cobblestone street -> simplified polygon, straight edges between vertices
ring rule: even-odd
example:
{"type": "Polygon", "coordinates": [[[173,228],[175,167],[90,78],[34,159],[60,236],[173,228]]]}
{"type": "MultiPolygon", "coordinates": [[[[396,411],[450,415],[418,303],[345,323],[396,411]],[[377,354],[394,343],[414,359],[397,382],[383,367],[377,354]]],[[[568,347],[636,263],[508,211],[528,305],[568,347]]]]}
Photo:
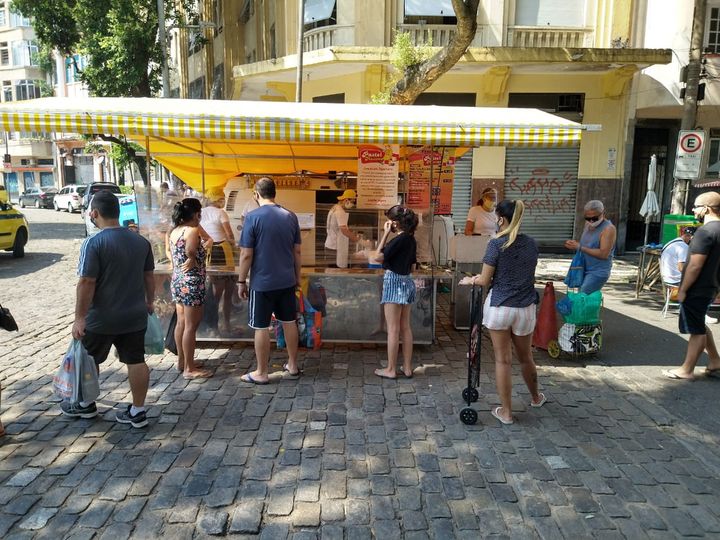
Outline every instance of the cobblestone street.
{"type": "Polygon", "coordinates": [[[213,535],[258,535],[264,539],[323,539],[630,538],[720,537],[720,461],[718,453],[717,381],[697,379],[693,384],[661,380],[658,367],[678,364],[686,342],[677,336],[675,319],[661,319],[656,302],[640,298],[645,315],[637,315],[626,278],[617,278],[607,292],[604,315],[607,348],[596,362],[551,361],[543,351],[536,353],[541,388],[549,399],[545,407],[533,410],[515,365],[514,426],[501,426],[489,413],[496,404],[491,347],[484,337],[478,425],[468,427],[458,420],[467,376],[465,332],[455,331],[449,319],[448,293],[441,295],[436,346],[417,347],[413,380],[381,380],[372,373],[385,359],[384,347],[325,345],[320,351],[300,353],[304,374],[298,380],[281,376],[284,355],[275,353],[272,385],[248,386],[239,379],[254,362],[252,345],[205,344],[197,354],[216,374],[205,382],[183,380],[171,354],[148,356],[152,382],[148,400],[150,427],[136,430],[114,422],[114,410],[130,400],[125,368],[110,356],[101,373],[100,417],[78,421],[61,416],[51,380],[68,345],[74,307],[75,269],[84,226],[78,214],[30,209],[31,237],[24,260],[0,252],[0,301],[14,313],[21,332],[3,335],[0,350],[1,416],[8,435],[0,440],[0,538],[62,538],[202,538],[213,535]]]}

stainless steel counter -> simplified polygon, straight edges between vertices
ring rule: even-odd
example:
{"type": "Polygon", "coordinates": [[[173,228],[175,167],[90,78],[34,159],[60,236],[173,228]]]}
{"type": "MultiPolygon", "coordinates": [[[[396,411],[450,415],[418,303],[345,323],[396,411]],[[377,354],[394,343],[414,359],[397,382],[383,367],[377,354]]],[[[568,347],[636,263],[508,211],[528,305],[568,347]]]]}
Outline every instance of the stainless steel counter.
{"type": "MultiPolygon", "coordinates": [[[[323,313],[322,340],[328,342],[386,343],[387,338],[380,301],[382,291],[383,269],[356,269],[302,268],[302,290],[307,300],[319,311],[323,313]]],[[[230,324],[225,326],[222,299],[218,304],[209,293],[206,297],[205,315],[197,335],[200,341],[251,341],[255,332],[247,327],[247,303],[233,294],[229,318],[230,324]]],[[[433,342],[435,333],[436,288],[433,283],[445,274],[421,271],[414,274],[417,290],[417,299],[412,309],[411,321],[415,344],[429,344],[433,342]]],[[[171,298],[169,284],[172,269],[167,265],[159,265],[156,269],[156,307],[166,329],[174,309],[171,298]]],[[[215,283],[232,283],[233,276],[237,276],[237,270],[230,267],[208,268],[208,292],[215,283]]]]}

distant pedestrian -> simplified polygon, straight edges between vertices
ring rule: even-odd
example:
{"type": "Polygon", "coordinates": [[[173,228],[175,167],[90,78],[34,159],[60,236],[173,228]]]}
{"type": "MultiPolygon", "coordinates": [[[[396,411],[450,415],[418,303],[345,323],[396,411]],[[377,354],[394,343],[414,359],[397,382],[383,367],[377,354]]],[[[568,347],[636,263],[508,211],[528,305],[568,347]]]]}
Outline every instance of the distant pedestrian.
{"type": "Polygon", "coordinates": [[[184,379],[206,378],[212,376],[212,371],[205,369],[199,369],[196,365],[194,359],[196,344],[196,334],[203,316],[203,308],[206,292],[206,250],[212,246],[211,239],[203,240],[205,235],[200,226],[202,206],[199,200],[194,198],[186,198],[176,204],[173,211],[172,221],[174,228],[169,231],[166,238],[167,257],[172,260],[173,268],[171,283],[171,294],[176,306],[177,322],[174,335],[178,353],[178,370],[182,371],[184,379]]]}
{"type": "Polygon", "coordinates": [[[564,244],[566,248],[574,251],[579,249],[584,255],[585,267],[583,281],[579,292],[590,294],[601,289],[609,279],[613,263],[617,233],[616,227],[612,223],[605,215],[605,209],[601,200],[591,200],[584,205],[584,219],[586,223],[580,242],[573,240],[567,240],[564,244]]]}
{"type": "Polygon", "coordinates": [[[709,192],[699,195],[695,200],[693,211],[696,219],[704,224],[695,233],[690,243],[689,249],[690,257],[683,270],[677,298],[680,305],[679,322],[679,331],[683,334],[690,334],[684,362],[679,368],[663,371],[664,376],[676,380],[691,380],[695,378],[694,371],[701,354],[706,351],[708,355],[708,364],[704,374],[710,377],[720,378],[720,358],[711,330],[706,324],[706,316],[710,305],[717,295],[720,288],[718,273],[720,269],[720,194],[716,192],[709,192]]]}
{"type": "Polygon", "coordinates": [[[276,187],[272,178],[264,177],[257,181],[253,195],[260,207],[247,214],[240,241],[241,249],[238,286],[241,296],[249,301],[248,308],[249,326],[255,330],[254,339],[257,368],[241,377],[244,382],[256,384],[267,384],[270,352],[270,329],[272,314],[283,327],[289,358],[283,369],[293,376],[298,376],[300,372],[297,361],[298,341],[296,290],[300,283],[301,261],[301,241],[299,223],[296,215],[275,203],[276,187]],[[249,291],[247,283],[248,274],[250,278],[249,291]]]}
{"type": "Polygon", "coordinates": [[[539,299],[534,287],[534,278],[538,257],[538,248],[534,239],[519,232],[524,212],[524,202],[505,200],[496,206],[498,232],[496,238],[489,240],[480,275],[462,280],[460,284],[474,284],[489,288],[483,311],[483,325],[489,330],[494,351],[496,386],[501,405],[490,412],[502,424],[513,424],[511,396],[512,390],[512,350],[514,345],[524,381],[531,395],[530,407],[541,407],[547,400],[538,389],[537,370],[534,362],[531,343],[536,321],[536,306],[539,299]]]}
{"type": "Polygon", "coordinates": [[[414,234],[419,222],[417,215],[411,209],[398,205],[390,208],[386,213],[387,220],[384,225],[384,234],[379,243],[376,259],[381,261],[385,272],[384,276],[381,303],[383,305],[388,337],[387,346],[388,362],[386,368],[374,370],[378,377],[394,379],[398,377],[397,364],[400,342],[402,338],[403,366],[401,372],[405,378],[411,378],[413,374],[412,360],[413,350],[413,337],[411,325],[411,310],[416,298],[416,287],[411,274],[417,262],[417,244],[414,234]],[[387,242],[390,233],[398,233],[396,237],[387,242]]]}
{"type": "MultiPolygon", "coordinates": [[[[86,239],[81,247],[78,272],[77,296],[72,334],[75,339],[81,340],[86,350],[94,359],[98,367],[105,361],[112,345],[116,348],[120,362],[126,364],[133,403],[125,410],[116,413],[116,421],[139,428],[147,425],[145,401],[149,383],[149,369],[145,362],[144,340],[148,316],[153,310],[155,286],[153,271],[154,263],[150,242],[119,224],[120,209],[118,198],[108,191],[100,191],[92,198],[88,217],[101,231],[86,239]]],[[[98,414],[96,404],[82,401],[78,403],[62,402],[61,409],[64,414],[72,417],[91,418],[98,414]]]]}

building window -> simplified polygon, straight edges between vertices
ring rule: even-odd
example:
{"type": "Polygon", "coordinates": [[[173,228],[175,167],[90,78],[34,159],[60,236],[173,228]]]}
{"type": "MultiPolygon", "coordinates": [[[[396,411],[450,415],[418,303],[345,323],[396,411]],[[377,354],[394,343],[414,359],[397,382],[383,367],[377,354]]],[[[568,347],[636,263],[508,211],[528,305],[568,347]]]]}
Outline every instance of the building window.
{"type": "Polygon", "coordinates": [[[31,27],[31,23],[30,19],[17,12],[10,10],[10,27],[31,27]]]}
{"type": "Polygon", "coordinates": [[[193,99],[205,99],[205,76],[196,79],[188,85],[188,98],[193,99]]]}
{"type": "Polygon", "coordinates": [[[12,81],[3,81],[2,86],[2,102],[9,102],[13,101],[12,85],[12,81]]]}
{"type": "Polygon", "coordinates": [[[0,1],[0,27],[3,27],[7,26],[7,19],[6,2],[4,1],[0,1]]]}
{"type": "Polygon", "coordinates": [[[333,94],[318,96],[314,96],[312,99],[313,103],[345,103],[345,93],[336,93],[338,94],[333,94]]]}
{"type": "Polygon", "coordinates": [[[707,176],[715,178],[716,177],[720,177],[720,129],[710,129],[710,140],[708,158],[707,176]]]}
{"type": "Polygon", "coordinates": [[[213,12],[215,25],[214,30],[214,36],[216,36],[221,33],[222,33],[223,29],[224,14],[223,11],[223,0],[214,0],[213,12]]]}
{"type": "Polygon", "coordinates": [[[274,59],[277,58],[276,41],[276,28],[274,22],[271,27],[269,32],[270,36],[270,58],[274,59]]]}
{"type": "Polygon", "coordinates": [[[706,52],[715,53],[720,52],[720,8],[715,7],[710,9],[709,26],[707,36],[707,41],[706,52]]]}
{"type": "Polygon", "coordinates": [[[10,65],[10,50],[8,42],[0,42],[0,65],[6,66],[10,65]]]}
{"type": "Polygon", "coordinates": [[[542,27],[584,27],[586,18],[586,0],[578,0],[571,2],[552,0],[516,0],[515,25],[519,26],[542,27]]]}
{"type": "Polygon", "coordinates": [[[30,80],[21,80],[16,83],[15,90],[16,97],[18,101],[40,98],[40,88],[36,85],[34,81],[30,80]]]}
{"type": "Polygon", "coordinates": [[[12,60],[13,66],[19,67],[36,66],[38,57],[38,45],[33,41],[21,40],[23,41],[18,41],[12,42],[12,60]]]}
{"type": "Polygon", "coordinates": [[[452,4],[451,0],[405,0],[404,5],[404,24],[423,24],[446,25],[456,25],[457,21],[452,4]]]}
{"type": "Polygon", "coordinates": [[[304,13],[304,30],[306,31],[318,28],[337,24],[337,9],[335,0],[316,0],[313,2],[306,2],[304,13]]]}

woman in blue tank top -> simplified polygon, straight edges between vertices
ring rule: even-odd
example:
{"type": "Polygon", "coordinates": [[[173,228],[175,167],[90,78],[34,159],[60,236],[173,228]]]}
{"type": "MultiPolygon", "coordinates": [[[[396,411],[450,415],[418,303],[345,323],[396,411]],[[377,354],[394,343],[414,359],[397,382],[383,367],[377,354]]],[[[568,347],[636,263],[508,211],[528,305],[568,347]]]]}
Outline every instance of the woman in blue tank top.
{"type": "Polygon", "coordinates": [[[611,272],[617,232],[615,227],[610,220],[606,219],[603,202],[596,200],[591,200],[584,206],[584,217],[586,224],[580,242],[573,240],[567,240],[564,245],[568,249],[575,250],[580,249],[584,255],[585,261],[585,269],[583,282],[579,291],[588,294],[600,290],[608,280],[611,272]]]}

